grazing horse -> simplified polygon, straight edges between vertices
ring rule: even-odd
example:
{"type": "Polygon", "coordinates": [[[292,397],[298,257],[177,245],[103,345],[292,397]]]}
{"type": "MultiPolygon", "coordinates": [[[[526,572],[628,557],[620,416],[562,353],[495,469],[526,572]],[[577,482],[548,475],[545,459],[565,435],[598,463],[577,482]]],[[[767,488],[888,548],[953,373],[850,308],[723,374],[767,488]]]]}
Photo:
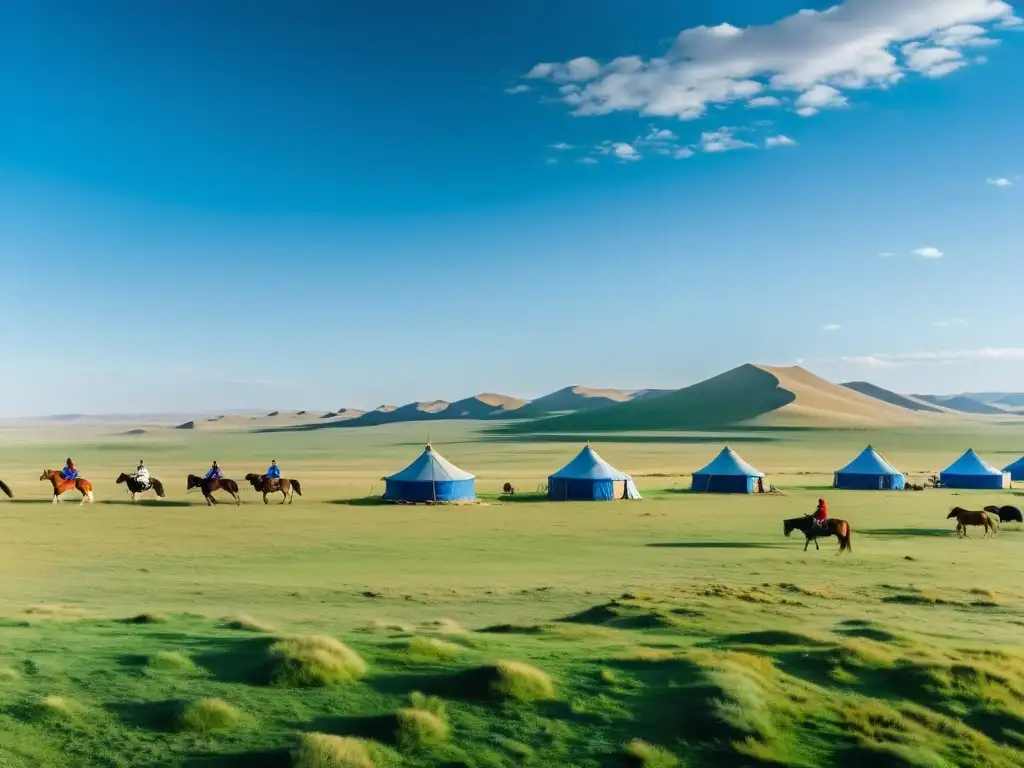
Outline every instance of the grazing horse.
{"type": "Polygon", "coordinates": [[[806,551],[810,542],[814,541],[816,549],[820,549],[816,538],[836,536],[840,545],[837,554],[847,551],[852,553],[852,546],[851,542],[852,530],[847,521],[836,518],[828,518],[823,526],[818,526],[809,514],[801,517],[784,520],[784,534],[788,538],[793,530],[800,530],[806,538],[804,551],[806,551]]]}
{"type": "Polygon", "coordinates": [[[1001,523],[1012,522],[1024,523],[1024,519],[1020,509],[1012,506],[986,506],[984,510],[998,517],[1001,523]]]}
{"type": "Polygon", "coordinates": [[[9,487],[0,479],[0,490],[9,498],[13,498],[13,494],[9,487]]]}
{"type": "Polygon", "coordinates": [[[989,516],[987,512],[983,510],[968,510],[958,507],[954,507],[947,516],[947,520],[954,518],[958,521],[956,531],[958,536],[963,537],[967,537],[967,526],[982,526],[985,530],[983,538],[991,532],[994,536],[997,531],[996,525],[989,516]]]}
{"type": "Polygon", "coordinates": [[[506,482],[503,487],[503,493],[506,495],[515,495],[516,490],[512,484],[508,482],[506,482]]]}
{"type": "Polygon", "coordinates": [[[88,480],[78,477],[73,480],[68,480],[64,478],[60,470],[45,469],[41,474],[40,481],[49,480],[53,487],[53,496],[52,503],[58,503],[61,495],[71,490],[78,490],[82,495],[81,505],[93,501],[93,486],[88,480]]]}
{"type": "Polygon", "coordinates": [[[208,479],[189,474],[187,480],[187,490],[190,491],[195,488],[200,488],[209,507],[218,503],[212,494],[218,490],[223,490],[229,493],[236,501],[236,505],[240,505],[240,498],[238,494],[239,489],[237,483],[233,480],[225,478],[212,478],[208,479]]]}
{"type": "Polygon", "coordinates": [[[300,484],[298,480],[283,478],[269,478],[265,475],[250,473],[244,477],[255,490],[262,493],[264,504],[268,503],[267,497],[269,493],[281,492],[283,496],[281,504],[293,502],[295,494],[302,495],[300,484]]]}
{"type": "Polygon", "coordinates": [[[116,484],[126,484],[132,503],[134,503],[135,496],[150,490],[154,491],[158,497],[163,498],[165,495],[164,489],[159,479],[155,478],[151,478],[148,485],[140,482],[132,475],[121,473],[116,480],[116,484]]]}

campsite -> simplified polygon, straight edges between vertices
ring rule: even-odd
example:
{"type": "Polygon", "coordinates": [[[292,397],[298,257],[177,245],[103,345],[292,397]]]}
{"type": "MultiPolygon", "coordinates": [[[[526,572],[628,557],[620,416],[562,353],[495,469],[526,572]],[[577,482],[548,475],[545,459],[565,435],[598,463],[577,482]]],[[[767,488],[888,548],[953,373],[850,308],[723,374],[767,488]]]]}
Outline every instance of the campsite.
{"type": "MultiPolygon", "coordinates": [[[[0,462],[16,499],[0,501],[0,554],[10,577],[0,582],[4,764],[30,766],[90,765],[284,766],[322,746],[303,733],[333,734],[357,755],[343,766],[667,765],[846,764],[1019,766],[1024,665],[1016,654],[1024,627],[1024,590],[1016,578],[1024,535],[1018,523],[1001,524],[995,537],[958,539],[949,508],[1022,503],[1001,475],[975,489],[895,490],[903,479],[917,484],[949,467],[957,481],[967,464],[1009,465],[1020,458],[1015,416],[992,419],[944,414],[925,424],[879,423],[877,413],[818,381],[782,393],[804,428],[779,429],[779,422],[698,430],[596,432],[589,436],[524,431],[522,422],[470,419],[386,424],[357,429],[279,429],[212,422],[209,429],[148,428],[141,435],[106,424],[4,426],[0,462]],[[264,505],[259,494],[244,487],[241,505],[206,506],[182,479],[217,456],[226,473],[240,477],[272,455],[304,490],[289,506],[264,505]],[[784,537],[781,520],[810,512],[821,495],[853,529],[853,552],[835,557],[835,538],[803,553],[803,536],[784,537]],[[97,499],[93,505],[49,504],[48,490],[34,481],[40,467],[69,452],[94,482],[97,499]],[[132,502],[112,480],[141,456],[165,482],[167,497],[132,502]],[[836,428],[821,403],[868,416],[866,424],[836,428]],[[426,503],[387,504],[396,492],[426,503]],[[807,428],[810,403],[825,426],[807,428]]],[[[663,420],[680,419],[670,394],[663,420]]]]}

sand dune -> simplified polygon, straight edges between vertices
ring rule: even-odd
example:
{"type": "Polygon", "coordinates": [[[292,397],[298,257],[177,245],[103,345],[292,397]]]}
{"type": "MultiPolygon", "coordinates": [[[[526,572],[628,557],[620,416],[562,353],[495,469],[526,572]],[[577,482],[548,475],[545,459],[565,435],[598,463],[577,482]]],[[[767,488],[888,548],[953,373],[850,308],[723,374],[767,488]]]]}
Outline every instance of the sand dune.
{"type": "Polygon", "coordinates": [[[899,394],[870,383],[862,382],[844,382],[842,386],[878,400],[913,411],[917,411],[937,413],[945,412],[945,410],[933,404],[919,399],[913,396],[907,396],[899,394]]]}
{"type": "Polygon", "coordinates": [[[629,390],[595,388],[580,386],[571,386],[546,395],[528,403],[510,414],[510,418],[529,419],[548,416],[559,413],[569,413],[600,408],[627,402],[631,399],[629,390]]]}

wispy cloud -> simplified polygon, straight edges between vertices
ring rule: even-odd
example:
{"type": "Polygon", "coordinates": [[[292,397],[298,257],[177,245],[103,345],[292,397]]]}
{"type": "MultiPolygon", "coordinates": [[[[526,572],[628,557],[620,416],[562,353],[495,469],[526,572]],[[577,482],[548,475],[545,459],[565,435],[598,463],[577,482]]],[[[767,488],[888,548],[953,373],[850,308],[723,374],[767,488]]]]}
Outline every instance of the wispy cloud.
{"type": "Polygon", "coordinates": [[[937,248],[932,246],[924,246],[914,250],[912,253],[915,255],[925,259],[938,259],[944,257],[944,252],[937,248]]]}
{"type": "Polygon", "coordinates": [[[878,254],[879,258],[883,258],[885,259],[890,258],[893,256],[892,252],[881,252],[878,254]]]}
{"type": "Polygon", "coordinates": [[[591,165],[595,165],[599,162],[597,159],[591,156],[585,156],[578,161],[582,164],[591,165]]]}
{"type": "Polygon", "coordinates": [[[724,127],[714,131],[705,132],[701,133],[701,147],[705,153],[718,153],[751,148],[755,148],[756,144],[737,138],[734,134],[735,128],[724,127]]]}
{"type": "Polygon", "coordinates": [[[795,95],[793,108],[804,117],[848,104],[849,93],[868,88],[893,88],[910,74],[941,78],[977,60],[968,56],[970,50],[994,44],[993,31],[1019,24],[1011,4],[1002,0],[845,0],[826,10],[803,10],[766,25],[739,28],[728,24],[695,27],[679,32],[667,54],[650,59],[628,54],[603,63],[586,55],[563,62],[542,62],[532,67],[524,77],[532,81],[575,86],[558,92],[558,99],[577,115],[598,115],[623,112],[691,120],[703,117],[711,106],[743,101],[752,107],[779,106],[767,99],[795,95]]]}
{"type": "Polygon", "coordinates": [[[505,88],[505,93],[513,95],[520,94],[528,92],[532,90],[529,85],[523,84],[518,84],[510,87],[505,88]]]}
{"type": "Polygon", "coordinates": [[[767,137],[765,140],[765,147],[769,149],[780,147],[797,146],[797,142],[793,139],[785,135],[781,135],[767,137]]]}
{"type": "Polygon", "coordinates": [[[962,326],[967,324],[967,320],[963,318],[956,317],[946,320],[933,321],[933,325],[937,327],[943,327],[962,326]]]}
{"type": "Polygon", "coordinates": [[[1003,361],[1024,362],[1024,348],[999,348],[986,347],[974,349],[927,352],[887,353],[857,356],[845,356],[839,359],[846,363],[876,367],[911,366],[916,365],[945,365],[983,361],[1003,361]]]}
{"type": "Polygon", "coordinates": [[[746,106],[751,109],[768,108],[773,108],[780,107],[782,103],[781,99],[775,96],[759,96],[751,99],[746,102],[746,106]]]}
{"type": "Polygon", "coordinates": [[[1009,179],[1004,177],[997,178],[986,178],[986,184],[992,186],[999,187],[1003,188],[1013,186],[1013,182],[1009,179]]]}
{"type": "Polygon", "coordinates": [[[840,330],[842,326],[838,324],[827,324],[822,327],[823,331],[827,332],[831,332],[835,331],[840,330]]]}
{"type": "Polygon", "coordinates": [[[550,145],[550,148],[559,151],[569,151],[574,149],[573,145],[563,142],[560,142],[550,145]]]}

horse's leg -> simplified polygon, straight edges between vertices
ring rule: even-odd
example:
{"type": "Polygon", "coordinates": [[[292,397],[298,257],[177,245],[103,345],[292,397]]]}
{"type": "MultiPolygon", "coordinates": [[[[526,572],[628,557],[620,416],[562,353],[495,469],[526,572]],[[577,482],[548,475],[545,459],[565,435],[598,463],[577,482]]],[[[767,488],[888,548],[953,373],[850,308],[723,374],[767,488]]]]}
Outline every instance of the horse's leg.
{"type": "Polygon", "coordinates": [[[284,489],[283,485],[281,489],[282,495],[282,500],[281,505],[285,504],[288,499],[288,492],[284,489]]]}
{"type": "Polygon", "coordinates": [[[263,497],[263,501],[265,505],[269,503],[268,500],[268,496],[266,491],[264,491],[262,495],[263,497]]]}
{"type": "Polygon", "coordinates": [[[805,544],[804,552],[806,552],[811,541],[811,537],[806,537],[805,544]]]}
{"type": "Polygon", "coordinates": [[[814,537],[813,541],[814,541],[816,547],[817,548],[815,549],[820,551],[820,547],[817,541],[817,537],[814,537]]]}

